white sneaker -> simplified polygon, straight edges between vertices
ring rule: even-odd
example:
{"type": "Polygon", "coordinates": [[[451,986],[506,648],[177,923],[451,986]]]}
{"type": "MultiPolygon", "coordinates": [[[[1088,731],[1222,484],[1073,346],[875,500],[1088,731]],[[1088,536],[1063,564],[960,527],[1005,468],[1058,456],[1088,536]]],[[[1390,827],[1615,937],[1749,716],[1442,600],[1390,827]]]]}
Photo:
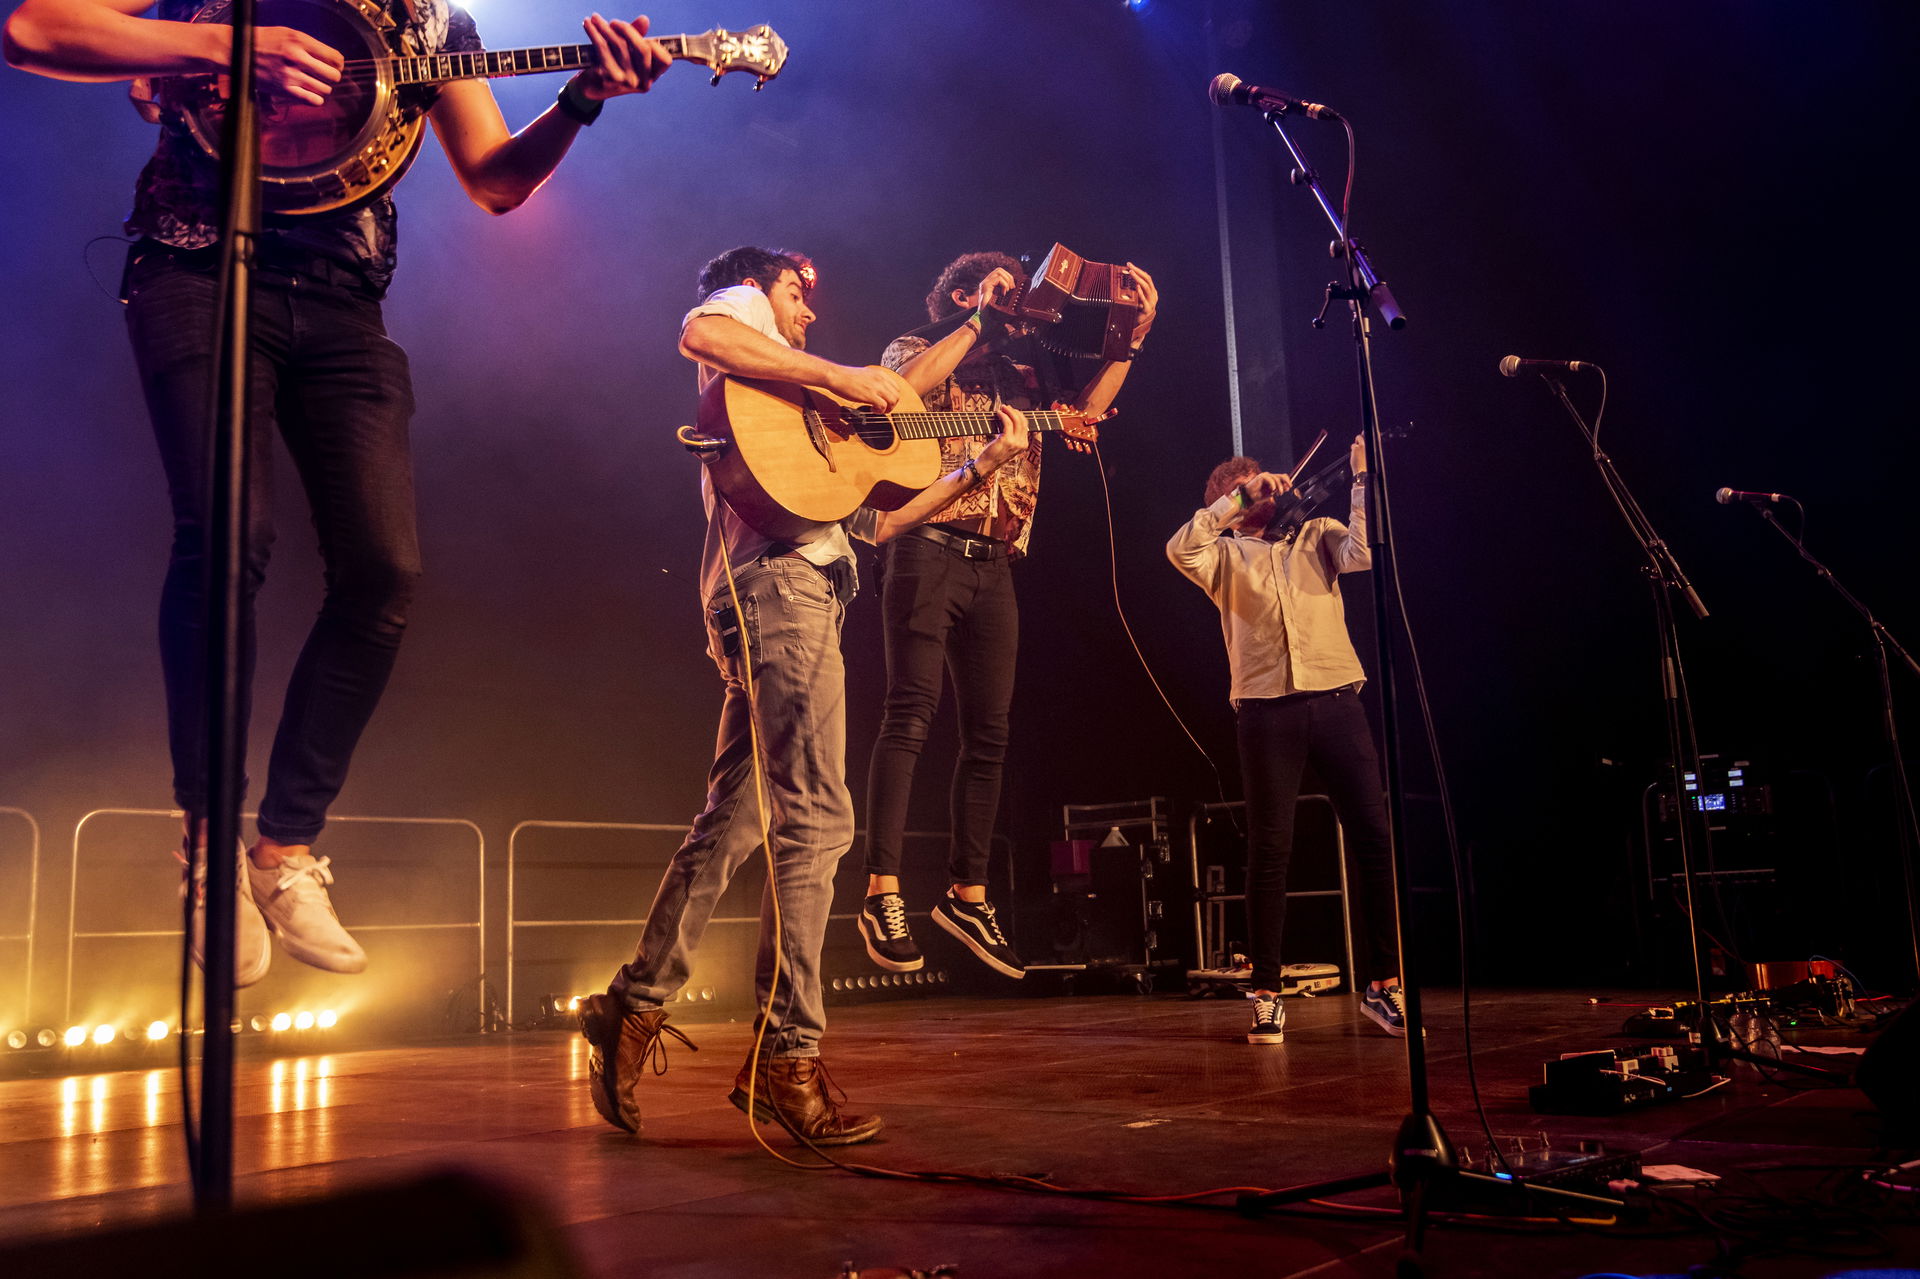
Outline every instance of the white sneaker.
{"type": "Polygon", "coordinates": [[[365,952],[340,924],[326,889],[333,882],[329,858],[303,854],[287,858],[273,868],[262,868],[246,859],[253,898],[268,925],[280,938],[282,945],[295,959],[321,969],[344,974],[359,973],[368,966],[365,952]]]}
{"type": "MultiPolygon", "coordinates": [[[[252,896],[247,871],[249,865],[244,844],[238,844],[235,950],[235,986],[244,987],[257,983],[269,970],[272,953],[269,932],[252,896]]],[[[204,970],[204,949],[206,861],[202,855],[197,866],[187,869],[187,857],[177,851],[175,855],[183,864],[182,898],[189,891],[189,882],[195,895],[190,934],[190,952],[193,962],[204,970]]]]}

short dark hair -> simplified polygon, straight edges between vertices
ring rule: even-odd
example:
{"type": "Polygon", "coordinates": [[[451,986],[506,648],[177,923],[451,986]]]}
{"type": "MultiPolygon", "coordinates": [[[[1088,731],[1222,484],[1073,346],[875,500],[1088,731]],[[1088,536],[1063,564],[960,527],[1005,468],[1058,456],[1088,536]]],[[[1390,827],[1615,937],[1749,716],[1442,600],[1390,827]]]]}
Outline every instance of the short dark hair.
{"type": "Polygon", "coordinates": [[[1207,481],[1204,501],[1209,507],[1247,478],[1259,473],[1262,469],[1258,460],[1244,456],[1235,456],[1223,461],[1213,469],[1207,481]]]}
{"type": "Polygon", "coordinates": [[[955,289],[971,294],[989,273],[997,268],[1004,268],[1017,278],[1021,275],[1019,264],[1012,256],[996,252],[977,252],[961,255],[944,268],[925,300],[930,319],[935,320],[958,312],[960,308],[952,301],[951,294],[955,289]]]}
{"type": "Polygon", "coordinates": [[[703,300],[719,290],[741,284],[750,279],[758,281],[764,289],[771,289],[783,272],[791,270],[802,280],[803,291],[810,288],[811,262],[802,255],[782,250],[743,246],[721,254],[704,265],[698,279],[698,300],[703,300]]]}

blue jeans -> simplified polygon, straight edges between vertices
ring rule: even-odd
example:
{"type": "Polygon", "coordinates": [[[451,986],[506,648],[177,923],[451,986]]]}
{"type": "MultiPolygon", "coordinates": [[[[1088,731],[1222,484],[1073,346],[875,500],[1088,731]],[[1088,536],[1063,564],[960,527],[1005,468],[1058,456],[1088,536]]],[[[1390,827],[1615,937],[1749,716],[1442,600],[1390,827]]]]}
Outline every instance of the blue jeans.
{"type": "MultiPolygon", "coordinates": [[[[241,723],[247,723],[255,654],[253,608],[274,540],[271,446],[276,429],[288,448],[307,495],[325,566],[325,598],[290,679],[258,811],[260,833],[287,844],[312,843],[346,778],[351,755],[387,684],[420,568],[408,429],[414,403],[407,357],[385,332],[379,303],[344,287],[286,273],[263,271],[254,287],[251,362],[253,404],[247,510],[249,537],[241,625],[241,723]]],[[[209,401],[213,380],[217,283],[213,277],[162,252],[138,250],[128,275],[128,329],[171,497],[174,536],[161,602],[159,629],[176,803],[194,816],[205,815],[205,613],[209,401]]]]}
{"type": "Polygon", "coordinates": [[[819,966],[838,864],[853,842],[854,814],[845,774],[845,673],[840,641],[846,607],[822,571],[794,556],[767,556],[735,569],[739,616],[724,589],[707,604],[708,645],[726,686],[706,804],[663,875],[633,960],[617,972],[609,990],[636,1013],[657,1008],[686,982],[697,946],[720,898],[737,870],[761,849],[761,810],[757,801],[741,631],[750,649],[765,779],[773,875],[763,899],[756,976],[758,1000],[767,1015],[766,1050],[773,1057],[816,1057],[825,1022],[819,966]],[[771,994],[778,933],[779,990],[771,994]]]}

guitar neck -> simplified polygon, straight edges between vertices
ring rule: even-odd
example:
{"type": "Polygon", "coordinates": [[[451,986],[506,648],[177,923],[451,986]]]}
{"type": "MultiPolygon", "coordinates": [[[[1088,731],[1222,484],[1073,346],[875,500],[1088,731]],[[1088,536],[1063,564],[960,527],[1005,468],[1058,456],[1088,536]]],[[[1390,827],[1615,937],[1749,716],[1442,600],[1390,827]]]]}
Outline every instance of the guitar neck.
{"type": "MultiPolygon", "coordinates": [[[[590,43],[513,49],[394,57],[392,61],[397,85],[425,85],[472,78],[494,78],[584,69],[598,65],[597,48],[590,43]]],[[[675,60],[689,60],[713,66],[712,37],[704,35],[654,36],[675,60]]]]}
{"type": "MultiPolygon", "coordinates": [[[[999,435],[1003,429],[999,420],[993,412],[954,412],[920,411],[869,415],[889,422],[897,438],[915,439],[999,435]]],[[[1029,428],[1036,431],[1063,431],[1080,423],[1081,418],[1057,411],[1025,411],[1029,428]]]]}

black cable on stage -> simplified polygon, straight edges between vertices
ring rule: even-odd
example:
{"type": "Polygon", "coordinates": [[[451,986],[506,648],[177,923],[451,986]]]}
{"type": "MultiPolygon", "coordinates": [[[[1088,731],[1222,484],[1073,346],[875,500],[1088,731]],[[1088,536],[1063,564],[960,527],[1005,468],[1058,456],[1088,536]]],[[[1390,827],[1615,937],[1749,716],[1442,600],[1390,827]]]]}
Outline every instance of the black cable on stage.
{"type": "Polygon", "coordinates": [[[1400,624],[1411,662],[1415,692],[1427,740],[1453,874],[1458,937],[1464,1062],[1476,1116],[1487,1140],[1489,1153],[1511,1177],[1516,1175],[1493,1133],[1480,1091],[1474,1059],[1471,1024],[1471,977],[1465,868],[1437,730],[1401,580],[1399,557],[1392,559],[1393,593],[1400,624]]]}
{"type": "Polygon", "coordinates": [[[1092,449],[1101,480],[1109,547],[1110,578],[1116,615],[1135,656],[1155,691],[1187,739],[1206,762],[1214,777],[1217,791],[1223,803],[1227,802],[1223,776],[1212,756],[1204,747],[1175,707],[1154,672],[1135,636],[1121,600],[1117,556],[1117,543],[1110,487],[1103,457],[1097,439],[1092,442],[1092,449]]]}

